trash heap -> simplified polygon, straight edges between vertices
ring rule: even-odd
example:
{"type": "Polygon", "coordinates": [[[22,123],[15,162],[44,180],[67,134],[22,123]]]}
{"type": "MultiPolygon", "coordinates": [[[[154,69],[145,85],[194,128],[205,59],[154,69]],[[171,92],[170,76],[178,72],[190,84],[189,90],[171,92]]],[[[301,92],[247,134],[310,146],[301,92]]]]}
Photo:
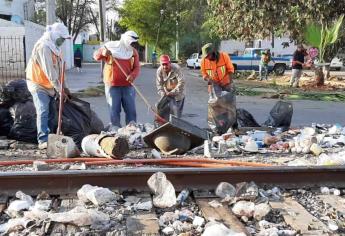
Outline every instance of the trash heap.
{"type": "Polygon", "coordinates": [[[209,155],[213,156],[228,155],[235,153],[241,153],[245,154],[256,153],[260,154],[277,153],[296,155],[309,155],[318,157],[317,162],[318,165],[341,165],[345,164],[345,127],[338,124],[333,125],[317,124],[312,124],[312,126],[299,129],[290,129],[283,132],[281,128],[263,130],[259,130],[254,128],[239,135],[231,130],[223,135],[213,137],[210,141],[206,141],[204,147],[204,152],[205,156],[209,155]]]}

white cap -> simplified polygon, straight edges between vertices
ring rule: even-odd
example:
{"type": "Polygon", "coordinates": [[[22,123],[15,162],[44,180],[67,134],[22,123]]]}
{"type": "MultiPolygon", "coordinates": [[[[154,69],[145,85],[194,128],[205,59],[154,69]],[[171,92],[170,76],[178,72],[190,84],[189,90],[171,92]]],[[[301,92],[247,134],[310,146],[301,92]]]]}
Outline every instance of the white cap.
{"type": "Polygon", "coordinates": [[[67,27],[62,23],[55,23],[51,25],[48,25],[46,28],[47,31],[52,33],[55,37],[56,38],[57,38],[61,37],[66,39],[70,39],[72,37],[69,34],[67,27]]]}

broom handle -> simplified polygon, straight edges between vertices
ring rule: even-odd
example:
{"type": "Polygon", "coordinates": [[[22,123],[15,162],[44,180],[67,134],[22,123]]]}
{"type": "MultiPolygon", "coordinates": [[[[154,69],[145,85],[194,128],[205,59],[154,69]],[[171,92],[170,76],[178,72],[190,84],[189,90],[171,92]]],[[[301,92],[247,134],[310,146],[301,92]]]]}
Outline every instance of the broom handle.
{"type": "Polygon", "coordinates": [[[64,96],[64,77],[65,65],[65,61],[62,66],[62,69],[60,77],[60,94],[59,107],[58,120],[57,135],[60,135],[62,126],[62,114],[63,110],[64,96]]]}

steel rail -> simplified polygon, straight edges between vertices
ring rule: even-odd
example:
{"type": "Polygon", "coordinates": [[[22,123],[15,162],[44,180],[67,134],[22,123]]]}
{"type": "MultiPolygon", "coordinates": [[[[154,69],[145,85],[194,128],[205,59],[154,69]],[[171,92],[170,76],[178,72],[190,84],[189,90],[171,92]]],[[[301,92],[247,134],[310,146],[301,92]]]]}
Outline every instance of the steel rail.
{"type": "Polygon", "coordinates": [[[148,168],[118,169],[58,171],[22,172],[4,172],[0,173],[0,194],[13,195],[16,191],[21,190],[28,194],[34,195],[44,191],[51,194],[69,194],[74,193],[84,184],[88,184],[106,187],[113,189],[126,190],[134,189],[139,191],[148,190],[147,181],[152,174],[159,171],[164,172],[177,190],[185,188],[214,190],[218,183],[223,181],[233,183],[253,181],[260,186],[279,186],[285,188],[318,187],[325,186],[341,188],[345,188],[345,167],[302,167],[277,166],[273,167],[240,167],[218,168],[148,168]]]}

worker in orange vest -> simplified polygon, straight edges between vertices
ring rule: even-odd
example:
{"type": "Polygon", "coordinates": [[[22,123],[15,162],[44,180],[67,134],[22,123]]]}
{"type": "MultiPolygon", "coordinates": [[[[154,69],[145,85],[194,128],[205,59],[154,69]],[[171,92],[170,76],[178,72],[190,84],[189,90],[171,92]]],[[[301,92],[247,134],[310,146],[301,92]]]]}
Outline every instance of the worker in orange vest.
{"type": "Polygon", "coordinates": [[[204,80],[208,82],[208,89],[210,97],[209,102],[209,112],[208,116],[209,124],[216,120],[217,126],[219,126],[216,131],[220,134],[224,133],[228,129],[230,125],[234,128],[237,129],[236,110],[236,104],[235,91],[232,79],[232,75],[234,72],[234,67],[228,54],[224,52],[218,52],[212,43],[208,43],[202,47],[201,72],[204,80]],[[222,112],[227,114],[227,120],[218,120],[217,116],[222,114],[215,114],[218,113],[222,113],[222,112]],[[225,104],[219,104],[220,110],[215,105],[220,97],[224,97],[219,102],[225,104]],[[225,99],[223,94],[227,94],[225,99]],[[226,93],[222,92],[226,91],[226,93]]]}
{"type": "Polygon", "coordinates": [[[139,54],[135,47],[137,46],[139,38],[137,34],[133,31],[128,31],[121,35],[120,41],[110,41],[106,43],[94,53],[94,59],[98,61],[104,61],[105,63],[103,74],[103,79],[105,86],[105,91],[106,99],[110,112],[110,117],[111,125],[108,130],[117,130],[121,125],[121,120],[120,118],[122,107],[126,115],[125,117],[126,124],[137,122],[137,118],[135,102],[135,97],[136,93],[132,84],[139,74],[140,70],[139,54]]]}
{"type": "MultiPolygon", "coordinates": [[[[37,117],[37,136],[39,149],[46,149],[47,147],[48,134],[50,133],[49,125],[54,120],[56,111],[54,104],[54,97],[60,93],[61,88],[60,83],[61,73],[65,73],[62,69],[63,62],[64,63],[61,50],[61,46],[65,40],[71,38],[68,31],[67,27],[60,23],[56,23],[47,26],[46,31],[40,39],[35,44],[29,61],[26,70],[27,85],[29,90],[32,95],[37,117]]],[[[65,98],[69,97],[69,90],[65,87],[65,98]]]]}

